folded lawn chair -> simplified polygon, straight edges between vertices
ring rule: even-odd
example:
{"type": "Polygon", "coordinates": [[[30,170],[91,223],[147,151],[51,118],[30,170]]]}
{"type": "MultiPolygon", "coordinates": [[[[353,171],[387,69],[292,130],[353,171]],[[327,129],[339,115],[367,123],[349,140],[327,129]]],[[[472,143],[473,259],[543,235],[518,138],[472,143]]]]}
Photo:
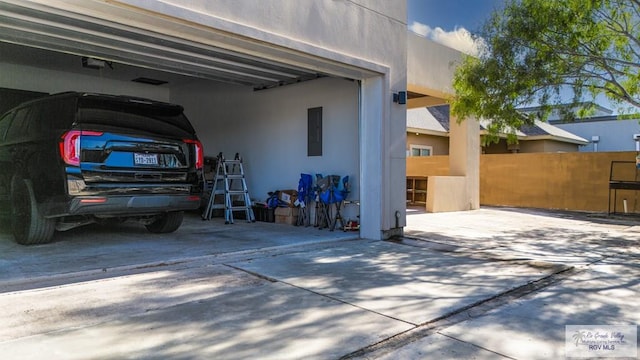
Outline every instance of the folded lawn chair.
{"type": "Polygon", "coordinates": [[[296,226],[310,226],[310,210],[309,206],[311,202],[313,187],[313,180],[312,175],[308,174],[301,174],[298,186],[298,197],[295,204],[299,207],[299,214],[296,226]]]}
{"type": "Polygon", "coordinates": [[[340,228],[344,228],[344,223],[340,212],[341,210],[342,204],[349,192],[349,175],[341,179],[339,175],[331,175],[318,181],[320,190],[319,194],[319,198],[321,205],[321,224],[326,224],[332,232],[336,227],[339,222],[340,224],[340,228]],[[333,207],[336,211],[331,211],[333,207]]]}

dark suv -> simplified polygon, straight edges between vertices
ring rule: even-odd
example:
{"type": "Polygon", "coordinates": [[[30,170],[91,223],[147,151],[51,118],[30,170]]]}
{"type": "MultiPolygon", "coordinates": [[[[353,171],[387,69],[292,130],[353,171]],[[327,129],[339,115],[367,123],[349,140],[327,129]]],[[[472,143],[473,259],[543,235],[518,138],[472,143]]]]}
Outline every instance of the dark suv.
{"type": "Polygon", "coordinates": [[[172,232],[180,227],[185,210],[197,209],[200,204],[200,190],[203,162],[203,148],[181,106],[132,97],[69,92],[45,97],[22,104],[0,117],[0,198],[2,209],[11,209],[12,231],[17,242],[21,244],[37,244],[50,242],[55,230],[62,231],[93,222],[132,219],[140,220],[149,231],[156,233],[172,232]]]}

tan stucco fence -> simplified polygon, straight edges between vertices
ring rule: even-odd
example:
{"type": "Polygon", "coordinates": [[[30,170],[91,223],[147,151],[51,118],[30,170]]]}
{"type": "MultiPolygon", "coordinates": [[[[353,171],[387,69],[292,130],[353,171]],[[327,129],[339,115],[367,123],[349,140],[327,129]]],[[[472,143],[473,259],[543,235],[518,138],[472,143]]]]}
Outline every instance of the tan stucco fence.
{"type": "MultiPolygon", "coordinates": [[[[480,155],[480,205],[507,206],[601,212],[608,212],[610,170],[612,161],[635,161],[636,152],[611,152],[589,153],[572,152],[574,153],[537,153],[480,155]]],[[[407,176],[440,176],[449,174],[449,156],[432,156],[428,157],[407,157],[407,176]]],[[[640,213],[640,191],[626,190],[617,190],[616,212],[623,213],[625,200],[628,213],[640,213]]],[[[633,165],[626,164],[615,169],[615,177],[621,177],[627,180],[640,180],[640,176],[633,165]]],[[[613,190],[611,195],[613,211],[613,190]]]]}

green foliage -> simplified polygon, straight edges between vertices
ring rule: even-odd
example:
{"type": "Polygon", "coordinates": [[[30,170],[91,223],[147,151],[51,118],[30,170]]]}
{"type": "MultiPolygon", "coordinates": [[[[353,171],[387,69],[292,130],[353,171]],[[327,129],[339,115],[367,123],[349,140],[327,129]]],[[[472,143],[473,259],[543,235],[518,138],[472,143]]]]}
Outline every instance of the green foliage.
{"type": "Polygon", "coordinates": [[[617,116],[618,121],[619,120],[623,120],[638,119],[640,118],[640,113],[631,113],[629,114],[622,114],[617,116]]]}
{"type": "Polygon", "coordinates": [[[471,116],[492,120],[488,129],[488,141],[495,141],[498,134],[511,134],[523,124],[532,124],[536,118],[545,120],[557,104],[568,102],[561,95],[572,89],[573,94],[572,105],[563,115],[568,119],[575,115],[574,109],[579,109],[579,116],[585,115],[593,110],[591,102],[598,94],[603,94],[615,103],[640,107],[640,0],[511,0],[506,5],[503,12],[495,12],[485,25],[482,36],[486,43],[478,58],[466,56],[456,71],[453,84],[456,94],[452,101],[452,113],[461,119],[471,116]],[[541,111],[533,116],[520,113],[515,109],[539,103],[541,111]]]}

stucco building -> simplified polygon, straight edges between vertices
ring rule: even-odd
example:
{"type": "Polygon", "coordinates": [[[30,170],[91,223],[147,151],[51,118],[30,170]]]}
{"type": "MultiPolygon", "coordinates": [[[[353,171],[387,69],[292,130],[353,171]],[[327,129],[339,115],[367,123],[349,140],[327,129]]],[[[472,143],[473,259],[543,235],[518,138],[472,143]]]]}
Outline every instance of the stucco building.
{"type": "MultiPolygon", "coordinates": [[[[640,151],[640,120],[638,116],[629,116],[621,117],[617,115],[609,108],[599,105],[591,103],[584,104],[589,105],[593,107],[592,112],[588,117],[579,117],[574,110],[573,119],[565,119],[560,110],[566,111],[569,105],[559,105],[552,109],[547,121],[552,125],[586,139],[588,143],[580,147],[579,151],[584,152],[609,152],[632,151],[640,151]]],[[[533,113],[539,110],[538,106],[520,109],[525,112],[533,113]]]]}

